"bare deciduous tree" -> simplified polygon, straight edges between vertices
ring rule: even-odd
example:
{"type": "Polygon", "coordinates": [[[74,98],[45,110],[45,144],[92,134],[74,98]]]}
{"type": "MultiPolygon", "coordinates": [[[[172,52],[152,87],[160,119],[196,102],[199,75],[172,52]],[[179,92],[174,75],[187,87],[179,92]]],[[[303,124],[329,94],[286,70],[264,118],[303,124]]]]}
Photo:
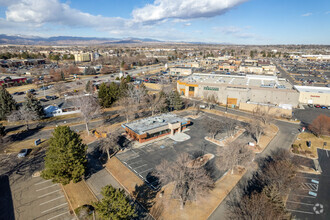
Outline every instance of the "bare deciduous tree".
{"type": "Polygon", "coordinates": [[[66,90],[67,92],[68,87],[63,83],[56,83],[55,85],[54,83],[53,89],[58,96],[62,96],[60,95],[65,92],[66,90]]]}
{"type": "Polygon", "coordinates": [[[39,119],[39,115],[34,111],[27,109],[23,107],[19,108],[21,109],[11,112],[13,113],[9,115],[8,118],[7,118],[9,122],[24,121],[26,126],[26,129],[29,130],[29,122],[32,121],[37,120],[39,119]]]}
{"type": "Polygon", "coordinates": [[[88,123],[96,114],[100,113],[100,107],[98,102],[96,98],[91,95],[86,96],[84,95],[74,99],[75,106],[79,109],[80,109],[81,115],[83,118],[85,122],[86,128],[88,135],[90,134],[89,129],[88,123]]]}
{"type": "Polygon", "coordinates": [[[229,136],[233,136],[235,133],[236,128],[238,125],[237,120],[235,119],[231,119],[227,117],[225,117],[222,121],[222,125],[226,131],[228,137],[229,136]]]}
{"type": "Polygon", "coordinates": [[[236,141],[235,142],[231,142],[229,145],[218,149],[218,156],[219,156],[218,160],[218,164],[219,168],[223,170],[231,169],[231,174],[233,174],[235,166],[240,165],[244,166],[249,164],[252,160],[254,157],[254,153],[249,149],[243,143],[236,141]]]}
{"type": "Polygon", "coordinates": [[[226,217],[231,220],[244,219],[263,220],[286,219],[288,218],[288,214],[282,210],[276,210],[273,205],[268,199],[265,194],[261,193],[253,193],[250,195],[245,195],[239,199],[234,198],[227,203],[228,207],[227,213],[226,217]]]}
{"type": "Polygon", "coordinates": [[[120,150],[120,145],[118,144],[119,138],[119,137],[118,133],[108,133],[106,138],[103,139],[101,144],[100,146],[100,150],[104,153],[106,152],[108,156],[108,159],[110,159],[110,151],[114,153],[115,153],[120,150]]]}
{"type": "Polygon", "coordinates": [[[214,181],[210,177],[204,168],[205,167],[195,168],[189,168],[187,165],[192,159],[188,154],[184,153],[179,155],[175,163],[170,162],[166,161],[162,161],[161,164],[156,167],[156,175],[160,181],[164,185],[173,182],[174,184],[174,188],[172,192],[172,196],[179,199],[181,203],[181,208],[183,208],[185,204],[188,200],[196,200],[198,197],[203,195],[211,189],[212,189],[214,185],[214,181]]]}
{"type": "MultiPolygon", "coordinates": [[[[213,120],[208,119],[204,121],[204,126],[203,126],[211,137],[214,139],[218,133],[219,133],[223,130],[223,126],[222,122],[219,121],[215,119],[213,120]]],[[[198,107],[197,111],[199,109],[198,107]]]]}
{"type": "Polygon", "coordinates": [[[127,96],[123,96],[118,100],[117,104],[122,107],[120,113],[125,117],[126,121],[127,122],[135,117],[135,113],[137,110],[137,106],[134,100],[131,98],[127,96]]]}
{"type": "Polygon", "coordinates": [[[146,106],[151,110],[152,116],[156,113],[158,113],[162,111],[162,110],[166,105],[166,101],[164,97],[158,94],[154,94],[152,95],[147,95],[145,100],[146,102],[146,106]]]}
{"type": "Polygon", "coordinates": [[[251,135],[255,140],[258,145],[260,138],[264,131],[265,127],[263,123],[261,121],[257,120],[252,120],[245,128],[247,132],[251,134],[251,135]]]}
{"type": "Polygon", "coordinates": [[[253,114],[253,118],[262,122],[264,125],[269,124],[274,120],[274,114],[273,116],[270,112],[272,108],[272,107],[269,106],[262,108],[259,106],[258,107],[254,109],[253,114]]]}

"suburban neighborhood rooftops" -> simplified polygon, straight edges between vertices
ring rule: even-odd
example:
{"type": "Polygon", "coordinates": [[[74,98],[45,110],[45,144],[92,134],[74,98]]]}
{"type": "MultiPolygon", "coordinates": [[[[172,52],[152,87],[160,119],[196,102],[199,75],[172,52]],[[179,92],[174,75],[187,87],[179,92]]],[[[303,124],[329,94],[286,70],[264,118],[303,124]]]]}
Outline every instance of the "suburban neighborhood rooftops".
{"type": "Polygon", "coordinates": [[[172,124],[177,123],[179,122],[183,124],[188,123],[188,121],[186,118],[180,117],[174,114],[170,113],[165,113],[167,114],[163,114],[146,118],[127,123],[123,124],[122,126],[127,128],[131,130],[140,135],[146,133],[150,130],[168,125],[168,124],[172,124]]]}

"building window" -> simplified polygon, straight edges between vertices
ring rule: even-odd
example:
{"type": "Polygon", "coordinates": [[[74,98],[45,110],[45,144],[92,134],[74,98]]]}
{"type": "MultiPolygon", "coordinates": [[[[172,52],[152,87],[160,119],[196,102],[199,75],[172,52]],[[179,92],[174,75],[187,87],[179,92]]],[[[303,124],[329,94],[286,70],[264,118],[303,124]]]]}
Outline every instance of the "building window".
{"type": "Polygon", "coordinates": [[[189,87],[189,91],[194,91],[194,87],[189,87]]]}

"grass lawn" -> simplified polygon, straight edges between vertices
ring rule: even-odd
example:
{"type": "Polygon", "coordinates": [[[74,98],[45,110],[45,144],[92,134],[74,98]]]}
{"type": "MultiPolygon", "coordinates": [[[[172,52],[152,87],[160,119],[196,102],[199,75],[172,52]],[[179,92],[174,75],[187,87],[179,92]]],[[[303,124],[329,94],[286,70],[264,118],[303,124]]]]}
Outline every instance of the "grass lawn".
{"type": "Polygon", "coordinates": [[[259,148],[254,152],[258,153],[262,152],[268,145],[270,142],[276,135],[279,129],[278,128],[278,127],[273,124],[270,124],[269,126],[268,124],[265,130],[264,133],[261,137],[258,144],[259,148]]]}
{"type": "Polygon", "coordinates": [[[96,202],[97,200],[93,193],[91,192],[86,183],[83,179],[82,181],[81,181],[77,183],[72,183],[65,185],[63,185],[63,188],[71,205],[73,209],[75,209],[83,205],[87,204],[91,204],[92,202],[96,202]]]}
{"type": "Polygon", "coordinates": [[[318,137],[311,133],[306,132],[302,132],[304,133],[299,134],[293,145],[292,152],[298,154],[312,158],[316,158],[318,157],[317,152],[317,148],[319,148],[323,149],[323,144],[325,142],[327,142],[327,146],[324,147],[324,149],[326,149],[330,150],[330,136],[324,136],[318,137]],[[311,146],[309,149],[307,146],[307,141],[311,141],[311,146]]]}

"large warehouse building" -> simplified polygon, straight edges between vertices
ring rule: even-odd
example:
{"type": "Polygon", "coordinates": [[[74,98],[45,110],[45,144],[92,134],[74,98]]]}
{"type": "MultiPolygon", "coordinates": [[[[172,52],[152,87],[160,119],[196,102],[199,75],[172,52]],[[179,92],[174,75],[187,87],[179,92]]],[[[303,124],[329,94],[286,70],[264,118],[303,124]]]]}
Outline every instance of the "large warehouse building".
{"type": "Polygon", "coordinates": [[[298,106],[299,93],[293,88],[291,84],[284,79],[277,78],[276,76],[254,75],[245,75],[247,76],[236,75],[200,74],[194,74],[182,80],[177,82],[177,89],[180,93],[182,95],[189,97],[195,97],[205,99],[213,97],[219,102],[223,104],[234,105],[238,105],[242,102],[243,103],[249,102],[279,105],[284,105],[288,104],[294,107],[298,106]]]}
{"type": "Polygon", "coordinates": [[[295,86],[295,88],[299,91],[300,95],[299,98],[299,102],[303,104],[316,104],[329,106],[330,104],[330,88],[324,87],[304,86],[295,86]]]}

